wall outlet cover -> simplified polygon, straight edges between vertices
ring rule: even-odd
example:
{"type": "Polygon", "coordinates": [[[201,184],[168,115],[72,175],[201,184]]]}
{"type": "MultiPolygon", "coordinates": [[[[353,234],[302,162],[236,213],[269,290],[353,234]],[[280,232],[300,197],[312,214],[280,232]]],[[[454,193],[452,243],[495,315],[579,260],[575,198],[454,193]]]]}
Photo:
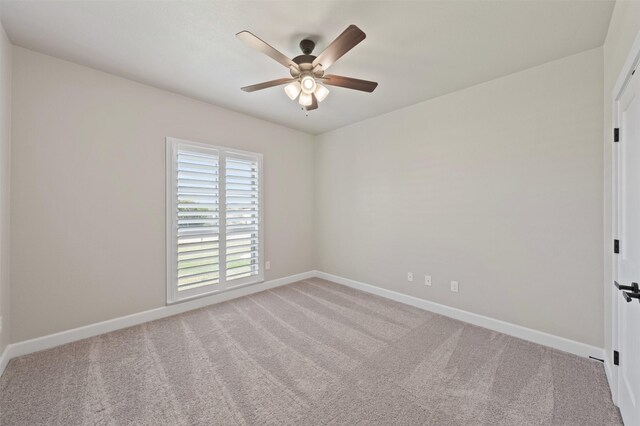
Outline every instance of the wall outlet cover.
{"type": "Polygon", "coordinates": [[[459,290],[459,286],[457,281],[451,281],[451,291],[457,293],[459,290]]]}
{"type": "Polygon", "coordinates": [[[413,274],[412,272],[408,272],[407,275],[407,280],[411,282],[412,282],[414,277],[413,278],[413,274]]]}
{"type": "Polygon", "coordinates": [[[430,275],[425,275],[425,285],[427,286],[431,286],[432,284],[432,280],[430,275]]]}

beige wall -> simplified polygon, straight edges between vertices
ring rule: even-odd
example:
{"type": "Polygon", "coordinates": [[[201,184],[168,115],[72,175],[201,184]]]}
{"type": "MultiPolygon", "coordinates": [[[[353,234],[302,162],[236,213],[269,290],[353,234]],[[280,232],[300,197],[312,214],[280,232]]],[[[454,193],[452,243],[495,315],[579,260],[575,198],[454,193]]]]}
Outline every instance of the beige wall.
{"type": "Polygon", "coordinates": [[[640,1],[625,1],[617,0],[615,6],[603,50],[604,54],[604,189],[604,287],[605,348],[607,357],[611,357],[612,345],[611,336],[612,292],[612,242],[613,238],[612,229],[612,147],[612,91],[634,40],[640,30],[640,1]]]}
{"type": "Polygon", "coordinates": [[[165,136],[171,136],[263,153],[265,185],[265,255],[272,265],[265,278],[269,280],[313,269],[313,138],[309,135],[101,72],[16,47],[14,51],[13,84],[13,132],[11,302],[12,315],[11,340],[15,342],[48,334],[165,305],[165,136]]]}
{"type": "Polygon", "coordinates": [[[0,355],[9,342],[9,311],[10,307],[9,296],[10,230],[10,187],[11,165],[11,95],[12,47],[1,25],[0,26],[0,315],[3,325],[0,331],[0,355]]]}
{"type": "Polygon", "coordinates": [[[15,342],[165,305],[164,241],[164,137],[173,136],[259,152],[265,155],[266,258],[273,263],[266,280],[314,269],[314,268],[598,346],[603,346],[602,258],[602,173],[603,96],[602,49],[595,49],[333,131],[315,138],[309,135],[17,47],[13,56],[13,133],[11,301],[11,341],[15,342]],[[448,292],[449,280],[460,281],[460,294],[448,292]],[[423,286],[424,274],[433,276],[433,287],[423,286]],[[407,270],[416,274],[413,284],[406,281],[407,270]]]}
{"type": "Polygon", "coordinates": [[[603,99],[602,51],[601,47],[345,127],[317,137],[316,153],[316,197],[319,270],[597,346],[603,346],[602,262],[602,208],[603,188],[602,129],[603,99]],[[449,281],[459,280],[460,293],[449,292],[449,281]],[[433,287],[424,286],[424,274],[432,275],[433,287]],[[415,273],[415,282],[407,283],[407,271],[415,273]]]}

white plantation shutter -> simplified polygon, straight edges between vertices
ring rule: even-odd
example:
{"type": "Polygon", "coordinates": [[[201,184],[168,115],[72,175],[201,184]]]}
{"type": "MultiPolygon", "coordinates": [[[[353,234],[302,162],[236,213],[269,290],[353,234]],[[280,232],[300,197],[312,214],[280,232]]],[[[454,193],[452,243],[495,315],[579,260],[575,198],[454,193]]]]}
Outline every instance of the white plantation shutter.
{"type": "Polygon", "coordinates": [[[220,274],[219,243],[220,239],[219,178],[219,158],[217,152],[213,151],[208,154],[179,149],[177,155],[177,268],[178,276],[177,289],[181,291],[219,283],[220,274]]]}
{"type": "Polygon", "coordinates": [[[167,138],[167,249],[168,303],[241,285],[262,281],[261,251],[262,235],[261,210],[261,155],[249,153],[167,138]]]}
{"type": "Polygon", "coordinates": [[[257,276],[259,272],[259,247],[260,239],[259,232],[261,227],[260,218],[260,199],[259,160],[250,156],[228,153],[225,158],[225,176],[226,188],[225,192],[226,216],[226,280],[230,281],[257,276]]]}

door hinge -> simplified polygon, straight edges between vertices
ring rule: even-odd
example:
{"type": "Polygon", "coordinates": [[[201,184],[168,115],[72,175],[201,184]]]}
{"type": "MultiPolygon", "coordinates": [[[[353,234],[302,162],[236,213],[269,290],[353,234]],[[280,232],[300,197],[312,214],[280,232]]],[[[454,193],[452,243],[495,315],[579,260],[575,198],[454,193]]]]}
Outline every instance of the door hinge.
{"type": "Polygon", "coordinates": [[[615,350],[613,352],[613,362],[615,366],[619,366],[619,352],[615,350]]]}
{"type": "Polygon", "coordinates": [[[619,142],[619,128],[614,128],[614,142],[619,142]]]}
{"type": "Polygon", "coordinates": [[[616,239],[614,241],[614,254],[619,254],[619,241],[620,240],[616,239]]]}

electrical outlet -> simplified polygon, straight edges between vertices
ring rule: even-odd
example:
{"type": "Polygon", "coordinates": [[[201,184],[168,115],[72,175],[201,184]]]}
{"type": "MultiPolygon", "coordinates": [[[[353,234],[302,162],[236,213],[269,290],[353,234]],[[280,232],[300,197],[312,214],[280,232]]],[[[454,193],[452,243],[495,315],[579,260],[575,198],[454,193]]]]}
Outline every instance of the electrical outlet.
{"type": "Polygon", "coordinates": [[[265,270],[270,270],[271,266],[271,265],[270,261],[265,261],[265,270]]]}
{"type": "Polygon", "coordinates": [[[2,321],[2,317],[0,317],[0,332],[2,332],[2,328],[3,326],[2,321]]]}
{"type": "Polygon", "coordinates": [[[459,290],[459,286],[457,281],[451,281],[451,292],[456,292],[456,294],[459,290]]]}
{"type": "Polygon", "coordinates": [[[431,276],[429,275],[425,275],[425,285],[427,286],[431,286],[432,284],[431,276]]]}
{"type": "Polygon", "coordinates": [[[413,281],[414,277],[412,272],[408,272],[407,275],[407,280],[411,282],[413,281]]]}

